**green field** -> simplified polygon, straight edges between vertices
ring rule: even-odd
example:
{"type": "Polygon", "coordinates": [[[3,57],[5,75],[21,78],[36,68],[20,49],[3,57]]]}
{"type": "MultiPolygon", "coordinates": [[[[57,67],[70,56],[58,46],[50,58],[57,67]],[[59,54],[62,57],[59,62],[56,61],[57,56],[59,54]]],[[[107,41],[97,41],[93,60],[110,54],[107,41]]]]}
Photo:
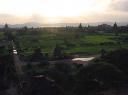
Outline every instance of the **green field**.
{"type": "Polygon", "coordinates": [[[117,49],[122,47],[123,48],[128,48],[128,43],[123,41],[122,40],[122,39],[124,36],[127,37],[127,34],[121,34],[120,36],[116,36],[112,33],[104,34],[91,34],[72,32],[46,32],[42,31],[42,32],[33,33],[31,32],[27,32],[21,33],[16,36],[16,41],[19,43],[20,51],[21,54],[26,56],[31,54],[34,50],[36,48],[41,48],[42,50],[42,52],[49,53],[47,54],[52,55],[54,49],[57,43],[59,45],[63,48],[64,53],[69,54],[77,54],[90,55],[99,54],[101,50],[102,49],[106,49],[104,50],[109,51],[117,49]]]}
{"type": "Polygon", "coordinates": [[[0,32],[0,40],[2,40],[5,36],[4,37],[4,32],[0,32]]]}

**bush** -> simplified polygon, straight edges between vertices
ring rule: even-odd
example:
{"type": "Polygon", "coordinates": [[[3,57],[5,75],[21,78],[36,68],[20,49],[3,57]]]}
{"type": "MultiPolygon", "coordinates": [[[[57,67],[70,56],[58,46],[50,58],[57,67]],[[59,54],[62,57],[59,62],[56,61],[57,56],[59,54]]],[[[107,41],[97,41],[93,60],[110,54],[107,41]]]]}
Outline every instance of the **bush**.
{"type": "Polygon", "coordinates": [[[125,77],[124,73],[114,66],[110,64],[104,63],[92,63],[88,64],[88,65],[81,68],[78,72],[76,76],[76,84],[74,90],[76,94],[77,95],[86,95],[84,94],[88,95],[90,93],[94,92],[94,93],[98,90],[110,88],[110,87],[113,88],[111,87],[116,87],[120,86],[125,79],[124,77],[125,77]]]}
{"type": "Polygon", "coordinates": [[[128,68],[127,70],[128,66],[128,49],[118,49],[120,50],[113,51],[107,54],[103,60],[116,66],[123,71],[128,74],[128,68]]]}
{"type": "Polygon", "coordinates": [[[74,74],[73,74],[75,70],[76,73],[76,70],[75,65],[66,63],[58,63],[56,64],[55,64],[48,69],[49,70],[44,71],[44,73],[43,74],[54,80],[55,80],[55,81],[58,85],[58,86],[62,88],[64,95],[72,95],[71,92],[72,94],[72,90],[74,86],[75,82],[74,78],[74,74]]]}

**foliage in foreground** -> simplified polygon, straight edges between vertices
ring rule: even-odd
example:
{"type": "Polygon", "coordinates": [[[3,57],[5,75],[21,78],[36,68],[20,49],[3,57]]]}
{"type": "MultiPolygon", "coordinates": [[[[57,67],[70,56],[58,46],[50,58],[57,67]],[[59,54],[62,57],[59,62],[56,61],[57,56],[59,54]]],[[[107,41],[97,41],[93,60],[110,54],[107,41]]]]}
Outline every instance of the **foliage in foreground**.
{"type": "MultiPolygon", "coordinates": [[[[83,66],[83,65],[67,63],[60,63],[45,65],[46,66],[39,64],[35,66],[31,65],[30,67],[25,69],[26,73],[29,70],[34,73],[30,73],[33,75],[43,75],[48,77],[53,80],[55,80],[56,84],[60,87],[63,94],[64,95],[99,95],[100,93],[101,92],[106,91],[110,89],[114,89],[118,92],[122,89],[128,89],[126,88],[128,76],[126,69],[123,68],[127,68],[127,65],[125,65],[123,60],[125,60],[120,58],[119,57],[120,66],[118,62],[116,65],[116,61],[117,62],[115,58],[118,58],[118,56],[124,52],[125,52],[125,55],[126,56],[122,55],[123,57],[128,56],[127,51],[128,50],[116,50],[118,51],[113,51],[109,53],[108,52],[104,58],[99,58],[92,61],[86,65],[83,66]],[[112,58],[109,54],[113,55],[112,58]],[[121,67],[120,69],[118,66],[118,65],[121,67]],[[116,52],[116,56],[115,54],[114,52],[116,52]],[[114,55],[114,59],[113,57],[114,55]],[[108,58],[109,56],[109,60],[108,58]],[[120,90],[117,90],[118,89],[120,90]]],[[[126,60],[128,59],[128,58],[124,59],[126,60]]]]}

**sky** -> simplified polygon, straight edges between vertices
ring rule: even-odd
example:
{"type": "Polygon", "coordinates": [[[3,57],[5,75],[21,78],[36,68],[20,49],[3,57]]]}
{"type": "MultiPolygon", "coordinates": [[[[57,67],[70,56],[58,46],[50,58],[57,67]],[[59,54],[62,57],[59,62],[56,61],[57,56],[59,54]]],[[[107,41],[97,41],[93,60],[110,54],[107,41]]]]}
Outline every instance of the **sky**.
{"type": "Polygon", "coordinates": [[[0,24],[6,23],[13,24],[24,23],[29,22],[48,23],[52,24],[53,23],[81,23],[100,22],[121,22],[125,21],[125,23],[128,19],[128,8],[127,3],[128,5],[128,0],[0,0],[0,24]]]}

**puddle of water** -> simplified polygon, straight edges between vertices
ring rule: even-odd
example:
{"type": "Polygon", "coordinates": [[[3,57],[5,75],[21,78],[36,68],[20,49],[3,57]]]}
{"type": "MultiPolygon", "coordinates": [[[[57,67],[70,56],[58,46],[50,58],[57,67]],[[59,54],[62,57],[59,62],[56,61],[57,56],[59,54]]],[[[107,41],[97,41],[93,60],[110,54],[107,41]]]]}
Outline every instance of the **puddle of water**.
{"type": "Polygon", "coordinates": [[[73,61],[89,61],[94,59],[96,57],[90,57],[88,58],[75,58],[71,60],[73,61]]]}
{"type": "Polygon", "coordinates": [[[17,51],[15,50],[12,51],[14,52],[12,53],[17,54],[17,51]]]}

